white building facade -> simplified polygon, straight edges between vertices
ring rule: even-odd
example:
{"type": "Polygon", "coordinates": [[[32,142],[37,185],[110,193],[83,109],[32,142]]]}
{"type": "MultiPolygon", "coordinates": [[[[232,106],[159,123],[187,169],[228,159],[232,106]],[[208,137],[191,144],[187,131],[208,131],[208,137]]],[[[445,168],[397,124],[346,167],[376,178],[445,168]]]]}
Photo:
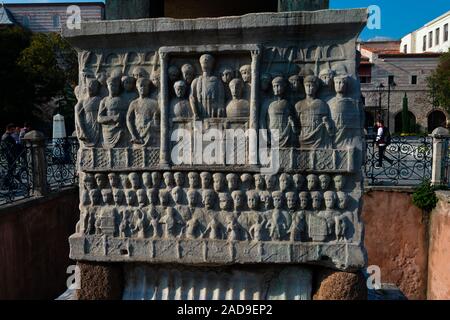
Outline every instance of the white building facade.
{"type": "Polygon", "coordinates": [[[402,38],[400,48],[400,52],[410,54],[433,52],[438,53],[447,52],[450,47],[450,10],[448,12],[435,19],[419,29],[409,34],[402,38]]]}

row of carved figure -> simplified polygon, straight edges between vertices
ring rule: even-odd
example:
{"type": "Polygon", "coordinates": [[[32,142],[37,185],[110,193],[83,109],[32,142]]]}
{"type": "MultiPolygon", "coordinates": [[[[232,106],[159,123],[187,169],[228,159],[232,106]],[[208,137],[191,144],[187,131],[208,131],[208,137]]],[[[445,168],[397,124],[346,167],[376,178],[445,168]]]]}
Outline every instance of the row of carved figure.
{"type": "Polygon", "coordinates": [[[250,191],[248,190],[263,191],[267,190],[271,192],[279,190],[283,192],[294,191],[294,192],[307,191],[326,191],[330,190],[343,191],[346,183],[346,177],[342,175],[312,174],[305,175],[283,173],[279,175],[270,174],[268,175],[246,173],[239,175],[235,173],[226,173],[194,172],[185,173],[181,172],[163,172],[156,171],[139,173],[135,172],[118,174],[119,173],[111,173],[107,174],[101,173],[82,173],[81,184],[84,190],[103,189],[131,189],[136,191],[141,189],[152,190],[164,189],[170,193],[176,186],[179,190],[187,187],[192,190],[200,189],[205,190],[211,189],[218,193],[227,191],[232,192],[237,190],[250,191]]]}
{"type": "MultiPolygon", "coordinates": [[[[113,193],[116,206],[103,206],[99,190],[91,190],[93,206],[82,209],[81,219],[77,229],[79,233],[116,236],[123,238],[129,237],[161,239],[181,238],[190,239],[198,239],[205,238],[214,240],[225,239],[232,241],[246,240],[263,241],[316,241],[321,242],[334,240],[339,241],[346,241],[352,232],[352,213],[347,210],[348,196],[342,192],[326,191],[323,196],[321,192],[301,192],[299,198],[294,192],[287,193],[287,208],[283,207],[285,201],[283,192],[276,191],[272,194],[273,202],[273,208],[266,207],[260,212],[258,192],[252,191],[248,193],[248,210],[240,211],[243,206],[243,199],[239,193],[233,193],[234,211],[230,211],[230,197],[228,193],[219,193],[219,211],[215,210],[214,192],[210,190],[205,190],[203,200],[204,208],[199,208],[196,204],[196,197],[190,197],[189,206],[176,205],[170,207],[164,190],[160,195],[161,205],[150,205],[134,209],[121,206],[123,194],[120,190],[113,193]],[[326,204],[322,209],[322,202],[326,204]],[[309,201],[312,205],[310,211],[309,201]]],[[[111,192],[102,192],[104,202],[111,204],[114,199],[110,199],[111,192]]],[[[127,203],[130,207],[136,199],[127,191],[127,203]]]]}
{"type": "MultiPolygon", "coordinates": [[[[290,76],[288,81],[283,77],[264,74],[261,78],[261,87],[258,104],[259,128],[279,131],[280,147],[301,146],[307,148],[339,148],[353,145],[359,142],[363,126],[363,109],[360,102],[350,97],[349,93],[351,77],[347,75],[335,76],[331,70],[327,70],[320,78],[314,75],[304,77],[297,75],[290,76]],[[267,94],[267,79],[271,80],[273,94],[267,94]],[[325,93],[319,98],[318,92],[322,88],[325,93]],[[291,90],[287,90],[289,82],[291,90]]],[[[159,78],[153,81],[144,77],[141,72],[133,72],[133,76],[111,75],[106,81],[108,96],[97,79],[88,77],[84,80],[87,94],[81,95],[78,103],[75,108],[77,136],[87,147],[102,146],[106,148],[125,147],[131,144],[139,146],[158,146],[161,108],[158,100],[160,87],[159,78]]],[[[233,79],[233,70],[225,68],[219,78],[214,72],[214,57],[206,53],[199,58],[202,74],[196,77],[192,65],[186,64],[182,66],[181,71],[175,66],[170,66],[167,71],[173,86],[173,98],[170,104],[170,113],[173,118],[197,119],[223,117],[232,118],[243,117],[248,118],[250,114],[251,66],[245,65],[239,69],[241,77],[233,79]]]]}

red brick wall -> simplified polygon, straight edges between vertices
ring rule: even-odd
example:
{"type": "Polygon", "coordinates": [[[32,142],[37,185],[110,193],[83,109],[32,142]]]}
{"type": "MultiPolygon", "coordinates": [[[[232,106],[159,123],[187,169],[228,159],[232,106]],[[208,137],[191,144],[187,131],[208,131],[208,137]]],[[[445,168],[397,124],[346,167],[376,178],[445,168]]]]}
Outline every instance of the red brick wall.
{"type": "Polygon", "coordinates": [[[68,237],[74,232],[76,223],[79,217],[78,202],[79,204],[78,189],[74,188],[57,193],[45,198],[29,200],[6,207],[0,208],[0,300],[7,299],[54,299],[66,290],[67,267],[73,263],[68,258],[69,252],[68,237]]]}

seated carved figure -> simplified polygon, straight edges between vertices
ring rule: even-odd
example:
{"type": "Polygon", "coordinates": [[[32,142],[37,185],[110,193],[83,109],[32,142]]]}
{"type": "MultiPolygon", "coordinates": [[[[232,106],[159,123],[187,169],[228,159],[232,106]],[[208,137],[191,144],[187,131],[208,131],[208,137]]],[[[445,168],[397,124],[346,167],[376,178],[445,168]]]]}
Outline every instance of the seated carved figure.
{"type": "Polygon", "coordinates": [[[330,111],[328,105],[323,101],[317,98],[316,95],[319,86],[317,77],[313,76],[307,76],[304,81],[306,99],[298,102],[295,107],[298,117],[300,120],[300,146],[306,148],[332,148],[332,140],[331,138],[334,134],[334,128],[331,119],[330,111]]]}
{"type": "Polygon", "coordinates": [[[331,100],[330,103],[331,116],[336,128],[335,142],[336,148],[343,148],[347,146],[351,146],[355,144],[357,138],[360,137],[361,125],[359,105],[359,102],[347,96],[348,87],[350,78],[347,76],[339,76],[334,79],[334,84],[336,92],[336,97],[331,100]]]}
{"type": "Polygon", "coordinates": [[[173,100],[171,104],[171,110],[173,118],[190,118],[193,114],[189,101],[186,97],[186,91],[187,87],[185,81],[181,80],[174,83],[174,91],[176,96],[173,100]]]}
{"type": "Polygon", "coordinates": [[[213,75],[214,59],[210,54],[205,54],[200,57],[200,64],[203,73],[192,82],[190,102],[196,118],[201,117],[208,117],[212,118],[225,116],[225,92],[223,83],[221,79],[213,75]]]}
{"type": "Polygon", "coordinates": [[[88,97],[79,101],[75,107],[75,119],[77,136],[84,146],[89,147],[93,147],[97,145],[100,139],[100,126],[98,123],[98,114],[101,98],[99,95],[100,83],[95,79],[88,79],[87,81],[88,97]]]}
{"type": "Polygon", "coordinates": [[[274,101],[269,105],[266,119],[267,127],[270,131],[270,134],[274,134],[275,131],[278,131],[279,139],[279,147],[290,147],[293,143],[293,136],[296,132],[296,128],[294,122],[294,117],[292,108],[288,100],[284,98],[284,96],[286,85],[285,80],[281,77],[276,77],[272,82],[274,95],[275,97],[274,101]]]}
{"type": "Polygon", "coordinates": [[[244,85],[242,80],[238,79],[234,79],[230,82],[229,86],[231,93],[232,99],[229,103],[226,108],[226,113],[228,118],[241,117],[249,117],[250,111],[249,102],[242,98],[243,91],[244,85]]]}
{"type": "Polygon", "coordinates": [[[139,98],[133,101],[130,106],[127,115],[127,125],[132,137],[131,142],[134,144],[144,146],[148,146],[152,139],[151,134],[158,126],[160,115],[160,110],[157,101],[152,99],[148,96],[150,91],[150,81],[147,79],[138,79],[137,86],[139,94],[139,98]]]}
{"type": "Polygon", "coordinates": [[[119,76],[115,76],[108,78],[107,83],[109,92],[109,96],[106,97],[101,101],[98,118],[98,123],[102,125],[103,143],[105,148],[123,147],[126,146],[129,140],[129,135],[125,125],[128,106],[124,100],[120,97],[121,79],[119,76]]]}

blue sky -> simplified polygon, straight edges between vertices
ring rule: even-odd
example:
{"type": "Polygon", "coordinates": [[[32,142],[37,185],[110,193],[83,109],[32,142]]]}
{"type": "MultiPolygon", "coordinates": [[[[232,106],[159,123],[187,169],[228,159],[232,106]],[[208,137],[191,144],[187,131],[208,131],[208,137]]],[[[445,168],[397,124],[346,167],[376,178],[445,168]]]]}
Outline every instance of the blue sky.
{"type": "MultiPolygon", "coordinates": [[[[376,37],[387,37],[395,39],[399,39],[403,36],[421,27],[428,22],[450,10],[450,0],[330,0],[331,4],[331,8],[348,8],[367,7],[371,5],[378,5],[381,9],[381,30],[370,30],[366,29],[361,36],[364,41],[376,37]]],[[[73,0],[3,0],[4,3],[25,3],[48,2],[73,2],[73,0]]],[[[81,0],[78,2],[88,2],[91,0],[81,0]]]]}

